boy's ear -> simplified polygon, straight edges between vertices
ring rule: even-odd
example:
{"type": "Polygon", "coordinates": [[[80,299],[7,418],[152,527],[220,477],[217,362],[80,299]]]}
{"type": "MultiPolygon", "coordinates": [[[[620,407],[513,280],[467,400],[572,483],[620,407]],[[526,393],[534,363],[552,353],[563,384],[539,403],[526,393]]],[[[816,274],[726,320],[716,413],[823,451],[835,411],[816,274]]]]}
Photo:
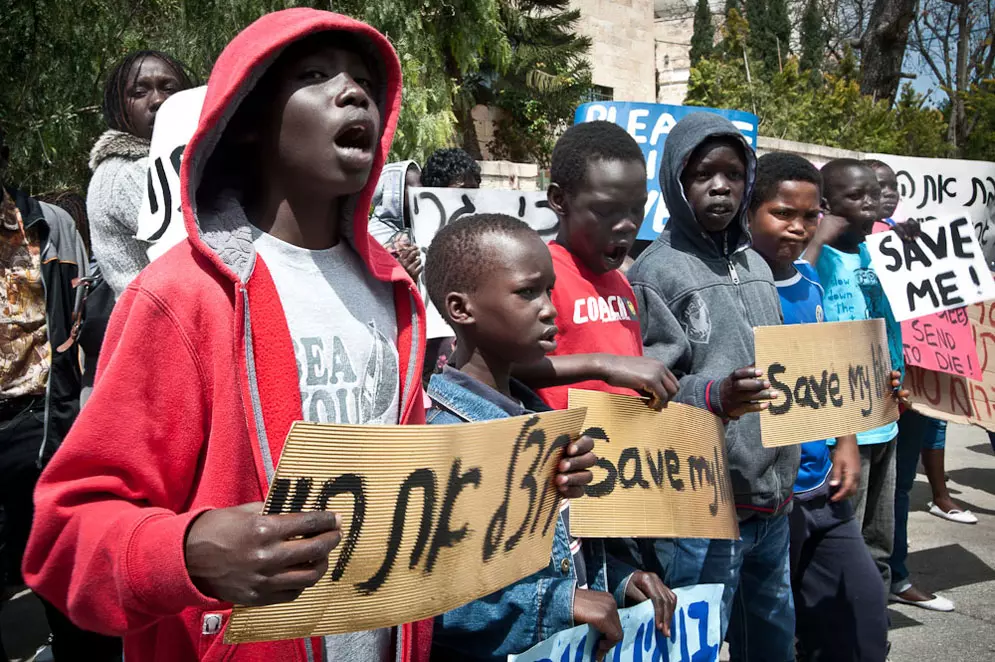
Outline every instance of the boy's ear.
{"type": "Polygon", "coordinates": [[[824,195],[821,199],[821,207],[823,211],[828,213],[830,210],[828,200],[824,195]]]}
{"type": "Polygon", "coordinates": [[[472,303],[466,294],[458,292],[451,292],[446,295],[444,307],[446,314],[452,324],[461,326],[473,324],[475,321],[472,310],[472,303]]]}
{"type": "Polygon", "coordinates": [[[565,190],[559,184],[551,183],[548,188],[547,193],[547,200],[551,209],[560,217],[567,215],[567,198],[565,190]]]}

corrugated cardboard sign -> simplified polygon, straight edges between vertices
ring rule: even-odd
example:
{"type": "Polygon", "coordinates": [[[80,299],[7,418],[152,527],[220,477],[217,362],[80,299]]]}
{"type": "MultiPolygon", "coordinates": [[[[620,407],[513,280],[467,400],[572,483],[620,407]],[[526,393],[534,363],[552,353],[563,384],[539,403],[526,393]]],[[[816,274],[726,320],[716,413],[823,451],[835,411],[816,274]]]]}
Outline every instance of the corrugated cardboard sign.
{"type": "Polygon", "coordinates": [[[923,414],[952,422],[976,425],[995,432],[995,302],[982,302],[967,307],[982,377],[980,381],[912,366],[908,367],[905,386],[911,392],[910,399],[913,409],[923,414]]]}
{"type": "Polygon", "coordinates": [[[683,537],[739,539],[739,532],[725,450],[724,426],[721,420],[705,410],[672,402],[661,412],[654,411],[640,398],[572,388],[569,392],[570,408],[588,408],[584,431],[595,440],[595,453],[599,458],[592,481],[583,498],[571,500],[570,525],[572,535],[584,537],[683,537]]]}
{"type": "Polygon", "coordinates": [[[342,541],[329,556],[329,573],[292,603],[260,607],[235,607],[224,640],[229,643],[285,639],[369,630],[433,617],[489,594],[547,566],[550,556],[560,498],[551,478],[564,448],[579,434],[586,412],[568,410],[479,423],[425,426],[360,426],[295,423],[288,436],[264,510],[267,514],[329,510],[342,514],[342,541]]]}
{"type": "Polygon", "coordinates": [[[754,327],[756,366],[782,395],[760,414],[763,446],[768,447],[785,446],[871,430],[896,420],[900,413],[890,385],[891,363],[884,319],[862,321],[754,327]]]}

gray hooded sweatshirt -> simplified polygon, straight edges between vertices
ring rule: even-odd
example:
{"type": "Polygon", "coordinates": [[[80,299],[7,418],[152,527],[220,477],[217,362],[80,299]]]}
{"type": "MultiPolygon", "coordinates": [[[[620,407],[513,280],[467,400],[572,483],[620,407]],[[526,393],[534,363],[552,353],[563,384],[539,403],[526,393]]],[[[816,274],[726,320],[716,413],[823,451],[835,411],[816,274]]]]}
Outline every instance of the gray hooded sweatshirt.
{"type": "MultiPolygon", "coordinates": [[[[781,324],[780,302],[769,266],[752,250],[747,215],[748,202],[755,182],[756,154],[731,122],[715,114],[702,112],[687,116],[674,127],[666,140],[659,182],[671,218],[657,240],[637,259],[628,274],[638,303],[645,354],[665,362],[681,383],[676,400],[722,414],[720,383],[734,370],[751,365],[755,359],[752,327],[781,324]],[[721,247],[701,227],[685,197],[680,177],[693,151],[708,138],[730,136],[741,142],[747,161],[746,189],[740,211],[727,229],[721,247]]],[[[750,413],[726,424],[726,445],[734,497],[741,519],[787,512],[799,463],[799,446],[770,449],[762,447],[759,413],[750,413]]]]}

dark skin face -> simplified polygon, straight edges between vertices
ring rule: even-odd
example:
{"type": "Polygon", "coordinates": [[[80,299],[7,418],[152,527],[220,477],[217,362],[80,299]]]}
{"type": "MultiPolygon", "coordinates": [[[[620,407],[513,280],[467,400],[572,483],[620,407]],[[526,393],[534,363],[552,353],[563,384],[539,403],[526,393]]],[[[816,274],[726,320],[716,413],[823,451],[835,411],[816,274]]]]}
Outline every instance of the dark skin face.
{"type": "Polygon", "coordinates": [[[513,363],[533,363],[556,348],[556,309],[550,301],[555,275],[549,250],[537,234],[520,233],[512,235],[490,234],[481,238],[483,254],[492,255],[486,276],[474,292],[449,292],[445,298],[446,313],[457,332],[457,343],[453,363],[462,371],[505,394],[509,394],[509,375],[513,363]]]}
{"type": "Polygon", "coordinates": [[[281,57],[268,77],[273,90],[260,132],[249,138],[258,141],[260,151],[271,156],[262,161],[262,189],[250,204],[252,221],[259,228],[289,243],[313,250],[328,248],[338,243],[340,198],[360,191],[368,181],[380,137],[381,117],[372,92],[378,85],[366,62],[356,52],[335,47],[336,37],[324,35],[319,39],[311,39],[281,57]]]}
{"type": "Polygon", "coordinates": [[[729,139],[710,139],[702,144],[693,152],[681,174],[681,181],[686,198],[700,225],[709,233],[723,232],[736,216],[741,207],[746,184],[746,165],[739,146],[729,139]]]}
{"type": "Polygon", "coordinates": [[[148,57],[135,61],[128,76],[128,85],[126,91],[126,109],[131,127],[136,136],[151,140],[157,111],[167,98],[183,89],[182,83],[170,67],[158,57],[148,57]]]}
{"type": "Polygon", "coordinates": [[[775,277],[780,280],[791,276],[795,270],[793,266],[814,234],[822,215],[819,187],[814,183],[803,181],[781,181],[774,197],[762,203],[749,213],[753,247],[770,265],[775,277]]]}
{"type": "Polygon", "coordinates": [[[880,217],[881,189],[872,168],[864,166],[852,166],[844,169],[827,178],[824,185],[825,202],[829,212],[846,220],[848,227],[837,242],[845,248],[852,248],[863,242],[876,220],[880,217]]]}
{"type": "Polygon", "coordinates": [[[897,176],[891,168],[886,166],[875,166],[873,169],[879,185],[881,189],[881,201],[880,214],[882,219],[887,218],[892,218],[894,214],[900,199],[898,188],[897,176]]]}
{"type": "Polygon", "coordinates": [[[420,172],[417,167],[411,164],[405,174],[405,193],[403,201],[403,217],[406,219],[410,219],[410,207],[406,189],[412,187],[420,187],[420,172]]]}
{"type": "Polygon", "coordinates": [[[548,188],[548,201],[561,220],[557,241],[575,256],[594,273],[601,274],[620,268],[637,235],[639,225],[643,219],[647,198],[645,165],[640,161],[613,161],[594,161],[588,164],[584,182],[578,191],[569,193],[555,183],[548,188]]]}

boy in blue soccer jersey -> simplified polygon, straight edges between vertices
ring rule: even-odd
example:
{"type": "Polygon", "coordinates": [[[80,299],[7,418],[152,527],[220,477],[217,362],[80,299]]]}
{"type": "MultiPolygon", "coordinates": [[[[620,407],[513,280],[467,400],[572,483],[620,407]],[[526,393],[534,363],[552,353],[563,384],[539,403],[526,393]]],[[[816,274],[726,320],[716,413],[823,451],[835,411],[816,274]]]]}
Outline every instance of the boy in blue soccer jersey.
{"type": "MultiPolygon", "coordinates": [[[[860,458],[855,435],[838,438],[833,454],[825,439],[801,445],[801,462],[794,488],[795,507],[790,515],[792,588],[795,602],[799,659],[881,661],[886,658],[888,623],[877,568],[867,549],[851,503],[845,498],[855,493],[860,479],[860,458]]],[[[758,159],[756,184],[749,211],[753,246],[770,266],[777,287],[785,324],[824,322],[823,288],[813,267],[798,258],[814,234],[821,217],[822,178],[818,170],[802,157],[784,153],[771,153],[758,159]]],[[[893,372],[894,386],[899,376],[893,372]]]]}

